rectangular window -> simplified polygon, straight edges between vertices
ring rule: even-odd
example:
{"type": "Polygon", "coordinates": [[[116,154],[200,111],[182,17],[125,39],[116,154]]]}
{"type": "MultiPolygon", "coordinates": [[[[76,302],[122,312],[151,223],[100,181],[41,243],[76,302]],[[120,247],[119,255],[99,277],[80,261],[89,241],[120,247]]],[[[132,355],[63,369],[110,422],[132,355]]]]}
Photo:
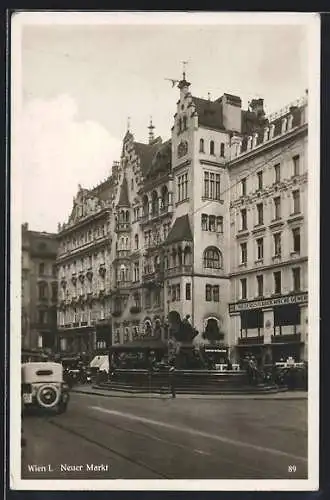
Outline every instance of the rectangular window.
{"type": "Polygon", "coordinates": [[[215,285],[214,287],[213,285],[213,301],[215,302],[219,302],[219,285],[215,285]]]}
{"type": "Polygon", "coordinates": [[[278,197],[274,198],[274,220],[277,220],[281,218],[281,199],[278,195],[278,197]]]}
{"type": "Polygon", "coordinates": [[[212,286],[210,285],[206,285],[205,290],[205,300],[207,301],[211,301],[212,299],[212,286]]]}
{"type": "Polygon", "coordinates": [[[188,197],[188,174],[186,173],[181,175],[179,175],[177,180],[178,192],[178,202],[186,200],[188,197]]]}
{"type": "Polygon", "coordinates": [[[258,190],[262,190],[263,188],[263,172],[261,171],[257,173],[258,185],[258,190]]]}
{"type": "Polygon", "coordinates": [[[295,176],[299,176],[300,174],[300,157],[301,156],[297,155],[293,157],[293,175],[295,176]]]}
{"type": "Polygon", "coordinates": [[[296,190],[292,192],[293,198],[293,213],[296,214],[300,213],[300,191],[298,190],[296,190]]]}
{"type": "Polygon", "coordinates": [[[264,247],[263,242],[263,238],[260,238],[256,240],[257,248],[257,260],[262,260],[263,258],[264,251],[263,249],[264,247]]]}
{"type": "Polygon", "coordinates": [[[204,172],[204,196],[205,198],[209,198],[210,194],[209,193],[209,172],[204,172]]]}
{"type": "Polygon", "coordinates": [[[273,273],[274,281],[274,293],[276,294],[280,294],[281,292],[281,271],[278,271],[273,273]]]}
{"type": "Polygon", "coordinates": [[[216,217],[214,215],[210,215],[209,218],[209,231],[215,232],[216,230],[216,217]]]}
{"type": "Polygon", "coordinates": [[[185,290],[186,300],[191,300],[191,285],[190,283],[186,283],[185,290]]]}
{"type": "Polygon", "coordinates": [[[181,299],[180,288],[180,284],[179,284],[177,285],[176,286],[176,301],[180,301],[181,299]]]}
{"type": "Polygon", "coordinates": [[[246,230],[247,228],[247,211],[246,209],[242,209],[241,212],[241,230],[246,230]]]}
{"type": "Polygon", "coordinates": [[[220,188],[220,174],[216,174],[212,172],[204,172],[204,197],[210,199],[215,200],[219,200],[221,199],[220,188]]]}
{"type": "Polygon", "coordinates": [[[160,305],[161,300],[160,297],[160,290],[158,289],[157,288],[154,292],[154,302],[156,307],[159,307],[160,305]]]}
{"type": "Polygon", "coordinates": [[[274,256],[277,257],[281,256],[281,233],[276,233],[273,235],[274,243],[274,256]]]}
{"type": "Polygon", "coordinates": [[[216,222],[217,226],[216,231],[219,233],[223,233],[223,217],[221,216],[217,216],[216,218],[216,222]]]}
{"type": "Polygon", "coordinates": [[[244,177],[241,181],[241,194],[242,196],[246,196],[246,187],[247,179],[245,178],[244,177]]]}
{"type": "Polygon", "coordinates": [[[293,277],[293,291],[296,292],[300,291],[301,287],[301,277],[300,268],[294,268],[292,269],[293,277]]]}
{"type": "Polygon", "coordinates": [[[247,298],[247,279],[245,278],[241,279],[240,278],[241,290],[241,299],[243,299],[243,300],[247,298]]]}
{"type": "Polygon", "coordinates": [[[293,251],[299,253],[300,251],[300,228],[295,228],[292,230],[293,240],[293,251]]]}
{"type": "Polygon", "coordinates": [[[263,225],[264,221],[263,212],[263,205],[264,204],[261,203],[257,204],[257,225],[263,225]]]}
{"type": "Polygon", "coordinates": [[[257,293],[258,297],[262,297],[263,295],[263,275],[259,275],[258,277],[257,275],[257,293]]]}
{"type": "Polygon", "coordinates": [[[208,229],[208,215],[206,214],[202,214],[201,219],[202,229],[203,231],[207,231],[208,229]]]}
{"type": "Polygon", "coordinates": [[[241,262],[242,264],[246,264],[247,262],[247,243],[245,242],[240,245],[241,249],[241,262]]]}
{"type": "Polygon", "coordinates": [[[274,167],[275,181],[275,183],[279,183],[281,179],[281,166],[280,164],[276,164],[274,167]]]}

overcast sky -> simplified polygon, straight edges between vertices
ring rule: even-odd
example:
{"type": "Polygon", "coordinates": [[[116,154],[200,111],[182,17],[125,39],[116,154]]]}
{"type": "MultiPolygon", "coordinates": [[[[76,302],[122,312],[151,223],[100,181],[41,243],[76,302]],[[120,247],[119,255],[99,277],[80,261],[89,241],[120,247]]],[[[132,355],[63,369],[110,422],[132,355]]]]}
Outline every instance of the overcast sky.
{"type": "Polygon", "coordinates": [[[22,61],[23,115],[21,119],[23,174],[23,210],[22,221],[27,221],[33,230],[57,231],[57,223],[66,221],[72,208],[72,200],[77,191],[78,182],[89,189],[109,175],[113,160],[119,160],[122,139],[126,131],[127,117],[131,117],[131,130],[138,141],[147,141],[149,118],[152,114],[156,134],[169,139],[179,91],[164,79],[181,77],[181,60],[188,60],[187,77],[191,84],[191,94],[206,98],[209,91],[213,100],[225,92],[240,95],[246,108],[249,99],[258,96],[265,98],[266,111],[274,111],[301,96],[308,85],[308,69],[306,27],[295,25],[234,26],[170,25],[144,26],[88,25],[88,13],[85,26],[56,25],[40,26],[25,26],[22,31],[22,61]]]}

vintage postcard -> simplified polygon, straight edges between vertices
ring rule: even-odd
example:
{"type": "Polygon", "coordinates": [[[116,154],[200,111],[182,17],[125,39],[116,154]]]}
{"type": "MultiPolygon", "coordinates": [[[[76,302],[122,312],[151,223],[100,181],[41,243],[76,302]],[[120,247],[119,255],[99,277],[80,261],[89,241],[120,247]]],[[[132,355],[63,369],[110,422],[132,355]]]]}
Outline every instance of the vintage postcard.
{"type": "Polygon", "coordinates": [[[319,131],[320,23],[319,14],[180,12],[17,12],[10,18],[10,122],[11,229],[10,422],[10,488],[24,490],[314,490],[318,488],[319,427],[319,131]]]}

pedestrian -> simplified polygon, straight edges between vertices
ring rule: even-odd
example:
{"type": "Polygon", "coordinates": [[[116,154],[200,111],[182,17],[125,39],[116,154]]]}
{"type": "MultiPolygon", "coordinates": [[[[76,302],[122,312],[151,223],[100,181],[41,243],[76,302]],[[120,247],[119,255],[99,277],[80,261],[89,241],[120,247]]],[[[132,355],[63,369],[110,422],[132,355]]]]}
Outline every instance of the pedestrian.
{"type": "Polygon", "coordinates": [[[175,378],[175,368],[172,364],[169,369],[169,382],[172,398],[176,398],[175,378]]]}

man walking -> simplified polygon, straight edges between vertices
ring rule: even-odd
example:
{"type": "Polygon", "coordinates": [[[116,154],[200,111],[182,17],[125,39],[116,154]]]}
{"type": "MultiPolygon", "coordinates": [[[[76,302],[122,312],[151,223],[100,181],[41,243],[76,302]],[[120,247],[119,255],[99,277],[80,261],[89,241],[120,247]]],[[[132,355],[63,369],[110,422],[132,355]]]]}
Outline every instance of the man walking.
{"type": "Polygon", "coordinates": [[[175,368],[172,364],[169,369],[169,384],[172,397],[172,398],[176,398],[175,378],[175,368]]]}

